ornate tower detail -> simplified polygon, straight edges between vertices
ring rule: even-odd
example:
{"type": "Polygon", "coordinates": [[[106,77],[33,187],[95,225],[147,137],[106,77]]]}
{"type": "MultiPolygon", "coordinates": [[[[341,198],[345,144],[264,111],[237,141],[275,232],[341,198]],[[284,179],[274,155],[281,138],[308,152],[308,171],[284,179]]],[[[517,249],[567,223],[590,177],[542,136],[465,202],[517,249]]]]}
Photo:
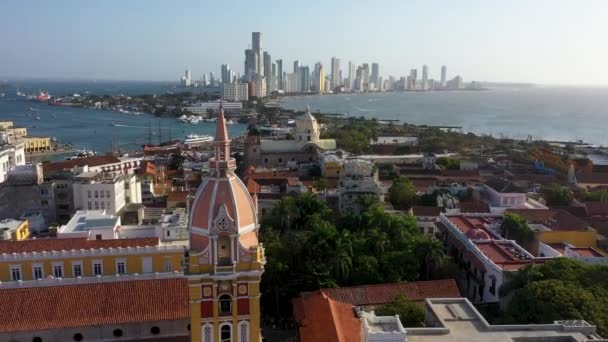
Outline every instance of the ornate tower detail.
{"type": "Polygon", "coordinates": [[[204,179],[197,192],[191,208],[190,221],[190,251],[188,272],[191,308],[191,336],[193,342],[260,342],[260,294],[259,285],[265,262],[263,246],[258,240],[258,223],[255,205],[244,184],[234,173],[236,162],[230,155],[230,142],[223,110],[221,109],[217,120],[214,155],[209,161],[210,175],[204,179]]]}

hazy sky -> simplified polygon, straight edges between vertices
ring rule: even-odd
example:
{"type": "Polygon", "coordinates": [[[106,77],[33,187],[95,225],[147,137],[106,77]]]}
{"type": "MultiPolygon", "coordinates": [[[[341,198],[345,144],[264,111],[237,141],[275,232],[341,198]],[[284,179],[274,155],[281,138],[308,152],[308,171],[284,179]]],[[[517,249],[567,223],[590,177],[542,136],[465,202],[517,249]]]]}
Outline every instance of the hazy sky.
{"type": "Polygon", "coordinates": [[[429,66],[430,77],[437,78],[442,64],[448,65],[448,77],[460,74],[465,81],[476,80],[526,82],[557,84],[608,84],[608,0],[507,0],[431,0],[419,1],[397,0],[299,0],[244,0],[240,1],[188,0],[103,0],[93,1],[73,0],[0,0],[0,77],[159,80],[177,80],[188,67],[196,80],[205,72],[219,73],[220,63],[229,63],[235,71],[243,71],[244,51],[251,43],[251,31],[261,31],[263,35],[262,48],[271,52],[273,60],[283,58],[286,71],[291,71],[293,59],[312,67],[318,60],[328,67],[331,56],[341,57],[343,70],[349,62],[379,62],[381,75],[405,75],[413,67],[429,66]]]}

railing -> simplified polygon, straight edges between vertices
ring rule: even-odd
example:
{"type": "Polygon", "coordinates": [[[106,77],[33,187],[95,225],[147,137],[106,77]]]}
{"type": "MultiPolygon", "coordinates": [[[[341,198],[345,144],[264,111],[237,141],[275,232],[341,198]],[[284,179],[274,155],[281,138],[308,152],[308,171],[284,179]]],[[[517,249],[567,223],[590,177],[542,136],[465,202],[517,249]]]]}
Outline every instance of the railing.
{"type": "Polygon", "coordinates": [[[22,288],[51,286],[85,284],[114,282],[118,281],[141,280],[164,279],[184,277],[184,272],[175,271],[173,272],[169,272],[141,274],[135,273],[136,274],[105,276],[86,277],[64,278],[56,278],[52,277],[35,280],[0,282],[0,289],[22,288]]]}

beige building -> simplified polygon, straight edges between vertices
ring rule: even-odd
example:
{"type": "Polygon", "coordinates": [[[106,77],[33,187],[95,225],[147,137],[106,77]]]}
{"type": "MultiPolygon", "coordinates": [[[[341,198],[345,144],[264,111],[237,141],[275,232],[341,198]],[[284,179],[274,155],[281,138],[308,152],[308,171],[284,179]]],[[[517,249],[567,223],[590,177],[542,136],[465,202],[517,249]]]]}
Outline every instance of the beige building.
{"type": "Polygon", "coordinates": [[[335,139],[320,139],[320,126],[308,108],[306,113],[296,118],[295,122],[294,139],[286,140],[270,140],[260,139],[252,143],[247,145],[246,156],[249,165],[265,167],[277,167],[294,166],[300,163],[312,162],[317,160],[320,152],[331,150],[335,150],[337,147],[335,139]]]}
{"type": "Polygon", "coordinates": [[[19,141],[25,143],[25,152],[27,153],[47,151],[51,150],[52,146],[50,137],[41,137],[28,136],[20,138],[19,141]]]}

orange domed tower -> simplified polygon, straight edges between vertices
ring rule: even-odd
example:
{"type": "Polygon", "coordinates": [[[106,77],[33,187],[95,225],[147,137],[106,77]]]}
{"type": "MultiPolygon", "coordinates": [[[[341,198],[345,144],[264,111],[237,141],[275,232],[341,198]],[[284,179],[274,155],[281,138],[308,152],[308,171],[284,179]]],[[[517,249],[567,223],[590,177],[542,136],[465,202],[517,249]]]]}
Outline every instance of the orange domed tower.
{"type": "Polygon", "coordinates": [[[257,209],[245,185],[234,173],[236,162],[230,155],[230,144],[223,109],[221,109],[217,120],[214,157],[209,160],[210,176],[204,179],[197,192],[191,207],[189,226],[190,230],[190,247],[188,272],[191,306],[191,340],[198,342],[260,342],[260,291],[259,286],[265,262],[263,246],[258,242],[258,232],[257,209]]]}

